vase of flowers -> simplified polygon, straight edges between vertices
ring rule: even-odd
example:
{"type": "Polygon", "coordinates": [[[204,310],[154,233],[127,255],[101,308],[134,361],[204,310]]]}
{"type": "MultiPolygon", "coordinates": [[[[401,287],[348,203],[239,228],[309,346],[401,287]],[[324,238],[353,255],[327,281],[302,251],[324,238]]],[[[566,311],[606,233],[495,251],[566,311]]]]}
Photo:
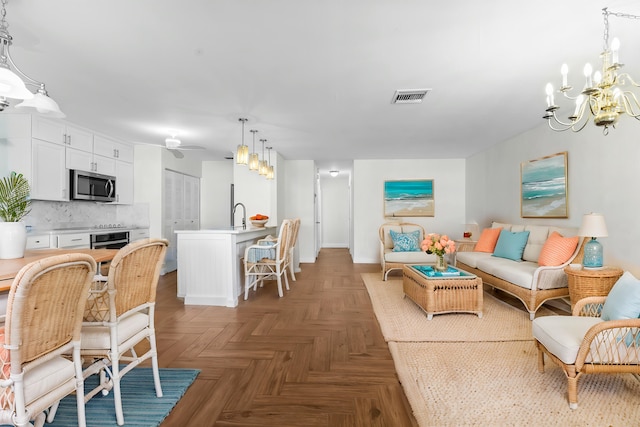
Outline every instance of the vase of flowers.
{"type": "Polygon", "coordinates": [[[429,233],[421,244],[421,248],[428,254],[436,254],[436,262],[434,269],[438,271],[447,271],[447,263],[444,257],[445,254],[449,254],[455,252],[455,241],[449,239],[447,235],[442,235],[434,233],[429,233]]]}

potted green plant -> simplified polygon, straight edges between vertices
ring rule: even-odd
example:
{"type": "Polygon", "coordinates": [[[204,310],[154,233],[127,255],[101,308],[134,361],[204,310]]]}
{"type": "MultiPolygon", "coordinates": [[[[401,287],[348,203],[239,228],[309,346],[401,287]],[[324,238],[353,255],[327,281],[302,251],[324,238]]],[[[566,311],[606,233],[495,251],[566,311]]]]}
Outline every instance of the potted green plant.
{"type": "Polygon", "coordinates": [[[30,211],[31,201],[29,197],[30,193],[30,187],[26,178],[21,174],[12,171],[9,176],[0,180],[0,218],[4,222],[0,222],[0,259],[11,259],[23,257],[26,245],[26,227],[23,219],[30,211]]]}

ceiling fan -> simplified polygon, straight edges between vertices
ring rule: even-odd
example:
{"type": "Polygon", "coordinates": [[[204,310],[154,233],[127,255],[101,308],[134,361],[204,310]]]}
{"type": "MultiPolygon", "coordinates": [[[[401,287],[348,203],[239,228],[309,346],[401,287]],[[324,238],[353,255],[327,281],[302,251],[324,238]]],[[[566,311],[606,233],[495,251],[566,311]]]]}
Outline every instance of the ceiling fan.
{"type": "Polygon", "coordinates": [[[162,146],[171,152],[176,158],[180,159],[184,158],[184,154],[180,150],[205,150],[206,148],[201,146],[191,145],[182,145],[181,140],[177,138],[178,134],[174,132],[171,132],[169,137],[166,138],[164,144],[154,143],[143,143],[147,145],[162,146]]]}

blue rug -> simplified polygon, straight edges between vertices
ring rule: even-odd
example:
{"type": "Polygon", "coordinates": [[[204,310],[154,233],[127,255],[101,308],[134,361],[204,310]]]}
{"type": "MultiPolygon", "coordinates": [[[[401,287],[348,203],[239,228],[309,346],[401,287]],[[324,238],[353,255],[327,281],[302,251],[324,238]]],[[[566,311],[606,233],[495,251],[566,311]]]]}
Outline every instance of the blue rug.
{"type": "MultiPolygon", "coordinates": [[[[192,369],[160,369],[160,376],[163,392],[163,398],[156,397],[151,368],[142,368],[138,367],[126,374],[121,381],[121,389],[125,426],[130,427],[154,427],[160,425],[180,399],[201,371],[192,369]]],[[[86,417],[87,427],[117,427],[112,392],[105,396],[100,393],[92,398],[86,405],[86,417]]],[[[64,398],[61,402],[53,423],[44,425],[55,427],[77,427],[77,411],[75,394],[64,398]]],[[[86,379],[85,386],[87,390],[97,385],[97,375],[86,379]]]]}

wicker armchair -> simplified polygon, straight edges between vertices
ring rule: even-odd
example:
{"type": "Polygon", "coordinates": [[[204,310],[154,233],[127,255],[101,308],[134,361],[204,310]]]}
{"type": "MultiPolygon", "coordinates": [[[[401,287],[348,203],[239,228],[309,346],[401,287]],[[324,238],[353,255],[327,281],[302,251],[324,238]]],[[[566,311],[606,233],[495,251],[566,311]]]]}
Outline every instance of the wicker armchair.
{"type": "Polygon", "coordinates": [[[120,387],[120,380],[125,374],[145,360],[151,359],[156,396],[162,397],[155,338],[154,317],[156,290],[161,267],[164,261],[168,243],[167,239],[141,239],[121,248],[111,262],[106,283],[96,282],[97,289],[92,291],[86,303],[81,339],[81,355],[93,363],[84,368],[84,378],[94,374],[100,374],[100,384],[84,396],[86,401],[101,391],[104,394],[113,389],[117,425],[124,425],[120,387]],[[144,340],[148,341],[150,349],[138,357],[133,347],[144,340]]]}
{"type": "Polygon", "coordinates": [[[549,316],[536,318],[533,322],[532,326],[538,352],[538,370],[544,372],[544,354],[562,368],[568,380],[568,399],[571,410],[578,407],[577,392],[577,384],[581,374],[608,373],[640,373],[640,318],[604,321],[599,317],[607,297],[588,297],[577,301],[573,309],[573,316],[549,316]]]}
{"type": "Polygon", "coordinates": [[[90,285],[97,268],[92,256],[81,254],[68,254],[45,258],[31,263],[22,268],[13,281],[9,294],[5,327],[1,331],[3,347],[0,351],[0,424],[9,424],[17,426],[28,426],[30,420],[35,420],[35,426],[43,426],[45,419],[44,411],[50,407],[48,421],[53,421],[60,399],[75,392],[77,397],[78,426],[85,427],[82,367],[80,352],[80,330],[83,311],[90,285]]]}

